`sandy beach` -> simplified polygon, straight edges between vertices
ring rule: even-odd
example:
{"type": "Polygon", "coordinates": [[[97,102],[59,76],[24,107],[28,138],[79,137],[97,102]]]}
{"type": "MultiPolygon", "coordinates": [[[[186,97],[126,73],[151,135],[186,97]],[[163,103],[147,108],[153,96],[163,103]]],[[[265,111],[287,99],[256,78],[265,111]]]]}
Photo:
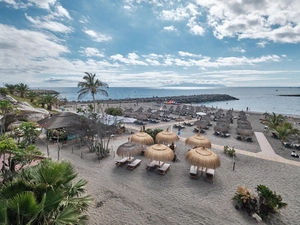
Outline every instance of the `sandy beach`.
{"type": "MultiPolygon", "coordinates": [[[[212,150],[220,157],[221,167],[216,170],[213,184],[205,181],[203,176],[193,180],[189,176],[190,164],[185,159],[185,154],[189,148],[184,143],[185,138],[195,135],[191,126],[181,130],[180,140],[176,144],[176,154],[180,162],[170,162],[171,166],[169,171],[164,175],[160,175],[155,171],[149,171],[145,169],[150,160],[140,154],[133,157],[143,160],[138,168],[131,171],[124,167],[117,167],[114,162],[120,158],[115,153],[117,147],[126,142],[131,131],[135,132],[139,131],[139,126],[134,124],[126,125],[127,129],[126,133],[120,136],[115,136],[110,143],[112,152],[109,157],[99,161],[94,153],[89,153],[87,149],[74,140],[63,145],[60,154],[60,160],[66,160],[72,163],[78,172],[80,178],[88,179],[87,191],[94,198],[94,202],[89,209],[89,224],[115,225],[120,224],[137,224],[141,225],[156,224],[160,225],[169,224],[204,224],[257,224],[255,220],[242,211],[236,210],[231,199],[234,195],[237,187],[243,185],[254,191],[257,185],[262,184],[267,186],[281,196],[288,206],[268,222],[261,222],[261,224],[299,224],[298,214],[300,207],[299,192],[296,188],[299,186],[300,162],[299,158],[295,159],[290,156],[291,150],[283,146],[280,141],[271,137],[271,132],[264,132],[264,126],[260,121],[261,113],[247,112],[247,117],[256,133],[264,135],[274,151],[270,152],[263,152],[255,134],[252,142],[240,141],[236,140],[236,120],[231,124],[230,131],[231,137],[225,138],[213,135],[213,127],[210,127],[204,135],[213,143],[212,150]],[[235,170],[233,170],[233,160],[222,152],[225,145],[237,149],[237,156],[235,160],[235,170]]],[[[162,122],[157,124],[147,124],[145,128],[158,128],[165,129],[173,123],[162,122]]],[[[57,144],[52,142],[49,146],[51,159],[57,160],[57,144]]],[[[46,154],[45,138],[42,134],[37,146],[46,154]]],[[[138,106],[128,104],[127,107],[137,108],[142,105],[146,109],[155,107],[153,103],[142,104],[138,106]]],[[[299,122],[297,118],[290,118],[291,122],[299,122]]],[[[294,124],[295,128],[300,129],[299,124],[294,124]]]]}

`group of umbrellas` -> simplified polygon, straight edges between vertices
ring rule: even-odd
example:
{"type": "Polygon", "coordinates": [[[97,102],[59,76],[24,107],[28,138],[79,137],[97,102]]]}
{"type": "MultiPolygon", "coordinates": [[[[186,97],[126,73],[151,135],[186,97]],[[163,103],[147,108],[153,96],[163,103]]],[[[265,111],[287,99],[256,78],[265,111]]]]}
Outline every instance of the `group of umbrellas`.
{"type": "MultiPolygon", "coordinates": [[[[142,130],[132,135],[127,142],[119,146],[117,150],[117,155],[123,157],[131,157],[132,155],[141,153],[144,145],[150,145],[146,150],[144,156],[152,160],[161,161],[169,161],[173,160],[174,156],[174,151],[166,145],[176,142],[180,139],[177,134],[167,129],[160,132],[155,136],[156,144],[151,136],[142,130]]],[[[185,145],[193,147],[186,154],[186,159],[194,166],[210,168],[215,169],[220,166],[220,162],[219,158],[215,153],[210,150],[211,144],[209,140],[205,137],[198,133],[199,134],[190,137],[185,140],[185,145]]]]}
{"type": "Polygon", "coordinates": [[[240,111],[239,114],[239,119],[237,121],[237,128],[236,130],[237,134],[241,135],[245,137],[248,136],[252,136],[254,134],[254,130],[253,132],[251,124],[247,119],[247,117],[244,111],[240,111]]]}

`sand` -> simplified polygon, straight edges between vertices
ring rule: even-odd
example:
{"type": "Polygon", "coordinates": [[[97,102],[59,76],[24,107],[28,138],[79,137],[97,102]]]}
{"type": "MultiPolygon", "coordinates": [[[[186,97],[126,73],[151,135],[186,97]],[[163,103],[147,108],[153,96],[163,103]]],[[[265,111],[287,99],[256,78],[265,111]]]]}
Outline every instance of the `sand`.
{"type": "MultiPolygon", "coordinates": [[[[282,209],[268,224],[299,224],[298,212],[300,208],[299,191],[300,160],[290,157],[291,149],[284,148],[279,140],[272,138],[270,133],[263,133],[267,139],[277,155],[273,158],[266,154],[262,154],[260,146],[255,137],[254,142],[238,141],[235,134],[236,120],[230,127],[231,138],[224,138],[213,135],[213,126],[204,134],[213,144],[212,150],[220,157],[221,167],[216,170],[213,184],[205,181],[203,175],[196,179],[190,179],[189,174],[190,165],[184,158],[185,154],[189,148],[184,145],[185,138],[194,135],[193,127],[187,127],[181,131],[181,139],[177,142],[176,153],[181,162],[170,162],[171,166],[169,171],[164,175],[160,175],[155,171],[149,171],[145,169],[150,160],[141,155],[133,156],[142,160],[141,165],[132,171],[128,170],[126,166],[120,167],[115,166],[115,160],[120,159],[115,153],[118,146],[126,142],[130,131],[139,131],[139,126],[135,125],[127,126],[127,133],[113,139],[110,143],[113,152],[108,158],[98,161],[95,153],[89,153],[87,149],[74,140],[63,146],[60,152],[60,160],[66,160],[72,163],[78,172],[79,177],[88,180],[87,191],[94,198],[94,202],[89,209],[89,224],[93,225],[98,224],[106,225],[131,224],[147,225],[182,224],[196,225],[203,224],[256,224],[255,220],[242,211],[236,210],[231,199],[239,185],[245,186],[254,191],[257,185],[264,184],[281,196],[288,205],[287,209],[282,209]],[[232,159],[223,153],[224,144],[237,149],[237,154],[234,172],[232,159]]],[[[263,132],[264,125],[259,122],[260,114],[249,112],[248,119],[251,123],[254,131],[263,132]]],[[[159,128],[166,129],[172,123],[146,124],[146,128],[159,128]]],[[[57,145],[53,143],[49,145],[51,159],[57,159],[57,145]]],[[[46,153],[45,139],[42,135],[37,146],[46,153]]],[[[148,106],[155,107],[149,103],[144,105],[145,110],[148,106]]],[[[140,106],[127,105],[130,107],[141,107],[140,106]]]]}

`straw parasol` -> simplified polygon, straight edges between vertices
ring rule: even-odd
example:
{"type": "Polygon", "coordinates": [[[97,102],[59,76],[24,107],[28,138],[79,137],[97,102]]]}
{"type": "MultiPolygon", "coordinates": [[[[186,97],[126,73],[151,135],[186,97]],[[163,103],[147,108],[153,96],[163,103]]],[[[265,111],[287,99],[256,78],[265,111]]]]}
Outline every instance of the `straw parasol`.
{"type": "Polygon", "coordinates": [[[171,131],[170,132],[168,127],[165,131],[163,131],[159,132],[156,136],[156,142],[159,143],[165,142],[166,143],[171,143],[179,140],[179,138],[177,134],[171,131]]]}
{"type": "Polygon", "coordinates": [[[142,149],[142,146],[136,143],[132,142],[127,142],[119,146],[116,152],[118,156],[125,157],[125,156],[130,158],[131,156],[132,155],[141,153],[142,149]]]}
{"type": "Polygon", "coordinates": [[[169,161],[173,160],[174,156],[174,151],[165,145],[163,144],[154,144],[146,149],[145,154],[146,157],[152,159],[150,160],[155,160],[160,162],[161,161],[169,161]]]}
{"type": "Polygon", "coordinates": [[[186,160],[188,160],[191,164],[192,165],[200,167],[198,168],[202,167],[214,169],[220,167],[220,160],[217,154],[216,154],[212,151],[209,149],[202,147],[199,147],[191,149],[186,153],[186,160]]]}
{"type": "Polygon", "coordinates": [[[131,139],[132,142],[138,143],[142,145],[149,145],[154,144],[154,140],[153,139],[150,135],[145,132],[142,131],[142,128],[140,131],[132,135],[130,139],[131,139]]]}
{"type": "Polygon", "coordinates": [[[185,144],[192,147],[196,147],[194,146],[200,147],[211,148],[211,143],[207,138],[203,136],[199,133],[198,134],[187,138],[185,141],[185,144]]]}

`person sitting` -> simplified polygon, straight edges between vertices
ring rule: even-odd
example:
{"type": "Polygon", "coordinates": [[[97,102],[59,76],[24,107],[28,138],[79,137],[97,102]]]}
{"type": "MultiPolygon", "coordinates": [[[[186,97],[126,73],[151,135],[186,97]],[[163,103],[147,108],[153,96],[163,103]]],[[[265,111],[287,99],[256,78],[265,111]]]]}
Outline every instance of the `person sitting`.
{"type": "Polygon", "coordinates": [[[299,158],[299,154],[298,156],[295,152],[296,151],[292,151],[291,154],[292,157],[299,158]]]}
{"type": "Polygon", "coordinates": [[[175,146],[173,141],[169,147],[171,149],[174,151],[175,151],[175,146]]]}

